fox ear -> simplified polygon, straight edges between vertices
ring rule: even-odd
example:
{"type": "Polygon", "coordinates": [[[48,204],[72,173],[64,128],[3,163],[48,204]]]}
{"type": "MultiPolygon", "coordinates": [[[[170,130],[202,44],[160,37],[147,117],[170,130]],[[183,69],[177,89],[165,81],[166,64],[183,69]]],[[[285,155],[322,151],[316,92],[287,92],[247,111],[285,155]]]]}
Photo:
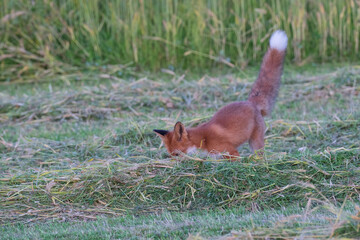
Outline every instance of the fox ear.
{"type": "Polygon", "coordinates": [[[185,137],[187,137],[187,132],[185,127],[181,122],[177,122],[175,125],[174,130],[174,137],[175,137],[177,141],[182,141],[180,140],[184,138],[185,137]]]}
{"type": "Polygon", "coordinates": [[[160,130],[154,129],[153,131],[159,136],[162,138],[169,132],[166,130],[160,130]]]}

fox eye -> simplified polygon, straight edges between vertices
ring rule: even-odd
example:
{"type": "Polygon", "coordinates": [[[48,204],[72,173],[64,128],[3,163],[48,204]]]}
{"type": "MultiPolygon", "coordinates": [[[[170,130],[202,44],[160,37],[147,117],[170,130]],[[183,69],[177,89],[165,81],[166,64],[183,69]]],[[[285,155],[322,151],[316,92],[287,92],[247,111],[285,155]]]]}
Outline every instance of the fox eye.
{"type": "Polygon", "coordinates": [[[175,156],[179,156],[179,153],[174,153],[171,155],[175,156]]]}

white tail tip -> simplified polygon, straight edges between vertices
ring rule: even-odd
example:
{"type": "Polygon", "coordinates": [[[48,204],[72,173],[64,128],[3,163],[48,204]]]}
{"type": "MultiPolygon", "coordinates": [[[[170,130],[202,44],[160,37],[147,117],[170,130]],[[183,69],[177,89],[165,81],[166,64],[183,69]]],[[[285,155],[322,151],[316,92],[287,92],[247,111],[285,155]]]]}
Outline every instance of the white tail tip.
{"type": "Polygon", "coordinates": [[[288,38],[285,32],[281,30],[276,30],[272,35],[270,39],[270,48],[276,49],[280,51],[284,51],[287,47],[287,44],[288,38]]]}

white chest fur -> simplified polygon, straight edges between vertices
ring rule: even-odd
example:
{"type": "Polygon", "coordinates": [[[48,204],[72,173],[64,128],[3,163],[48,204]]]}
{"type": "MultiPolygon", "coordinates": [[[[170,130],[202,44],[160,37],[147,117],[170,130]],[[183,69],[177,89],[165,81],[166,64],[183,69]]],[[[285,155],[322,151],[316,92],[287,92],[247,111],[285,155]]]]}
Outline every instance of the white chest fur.
{"type": "Polygon", "coordinates": [[[208,151],[196,148],[195,146],[191,146],[193,147],[189,147],[186,152],[187,154],[193,156],[195,155],[202,158],[210,157],[211,158],[218,159],[222,157],[222,154],[218,153],[214,153],[210,152],[210,154],[208,151]]]}

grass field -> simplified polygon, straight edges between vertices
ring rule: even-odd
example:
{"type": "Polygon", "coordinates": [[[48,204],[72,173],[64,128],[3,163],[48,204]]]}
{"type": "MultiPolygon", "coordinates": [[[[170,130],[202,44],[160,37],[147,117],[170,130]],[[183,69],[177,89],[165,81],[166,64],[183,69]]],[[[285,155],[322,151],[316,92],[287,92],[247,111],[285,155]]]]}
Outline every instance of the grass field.
{"type": "Polygon", "coordinates": [[[0,239],[187,239],[328,238],[360,238],[360,93],[359,78],[360,0],[309,0],[289,1],[267,0],[181,0],[110,0],[69,0],[53,1],[3,0],[0,4],[0,159],[0,239]],[[217,109],[232,101],[245,100],[257,75],[261,59],[267,48],[270,35],[275,29],[284,29],[289,38],[285,69],[279,97],[272,116],[266,119],[267,128],[265,153],[263,157],[252,155],[247,144],[240,147],[240,161],[234,162],[190,155],[171,159],[152,129],[171,129],[179,119],[188,127],[207,121],[217,109]]]}
{"type": "Polygon", "coordinates": [[[151,129],[158,128],[170,129],[178,119],[189,125],[195,125],[209,119],[215,111],[228,102],[245,99],[257,74],[258,68],[250,68],[245,71],[210,71],[206,74],[184,72],[178,73],[167,70],[161,73],[149,74],[124,66],[88,67],[71,71],[53,79],[49,76],[39,83],[19,82],[3,82],[0,88],[0,239],[68,239],[160,238],[199,239],[203,237],[225,238],[280,237],[360,237],[359,204],[360,192],[360,128],[359,65],[317,65],[301,67],[286,66],[279,97],[271,118],[267,118],[266,151],[264,158],[252,156],[247,143],[240,148],[241,162],[232,162],[188,156],[177,159],[170,158],[151,129]]]}

